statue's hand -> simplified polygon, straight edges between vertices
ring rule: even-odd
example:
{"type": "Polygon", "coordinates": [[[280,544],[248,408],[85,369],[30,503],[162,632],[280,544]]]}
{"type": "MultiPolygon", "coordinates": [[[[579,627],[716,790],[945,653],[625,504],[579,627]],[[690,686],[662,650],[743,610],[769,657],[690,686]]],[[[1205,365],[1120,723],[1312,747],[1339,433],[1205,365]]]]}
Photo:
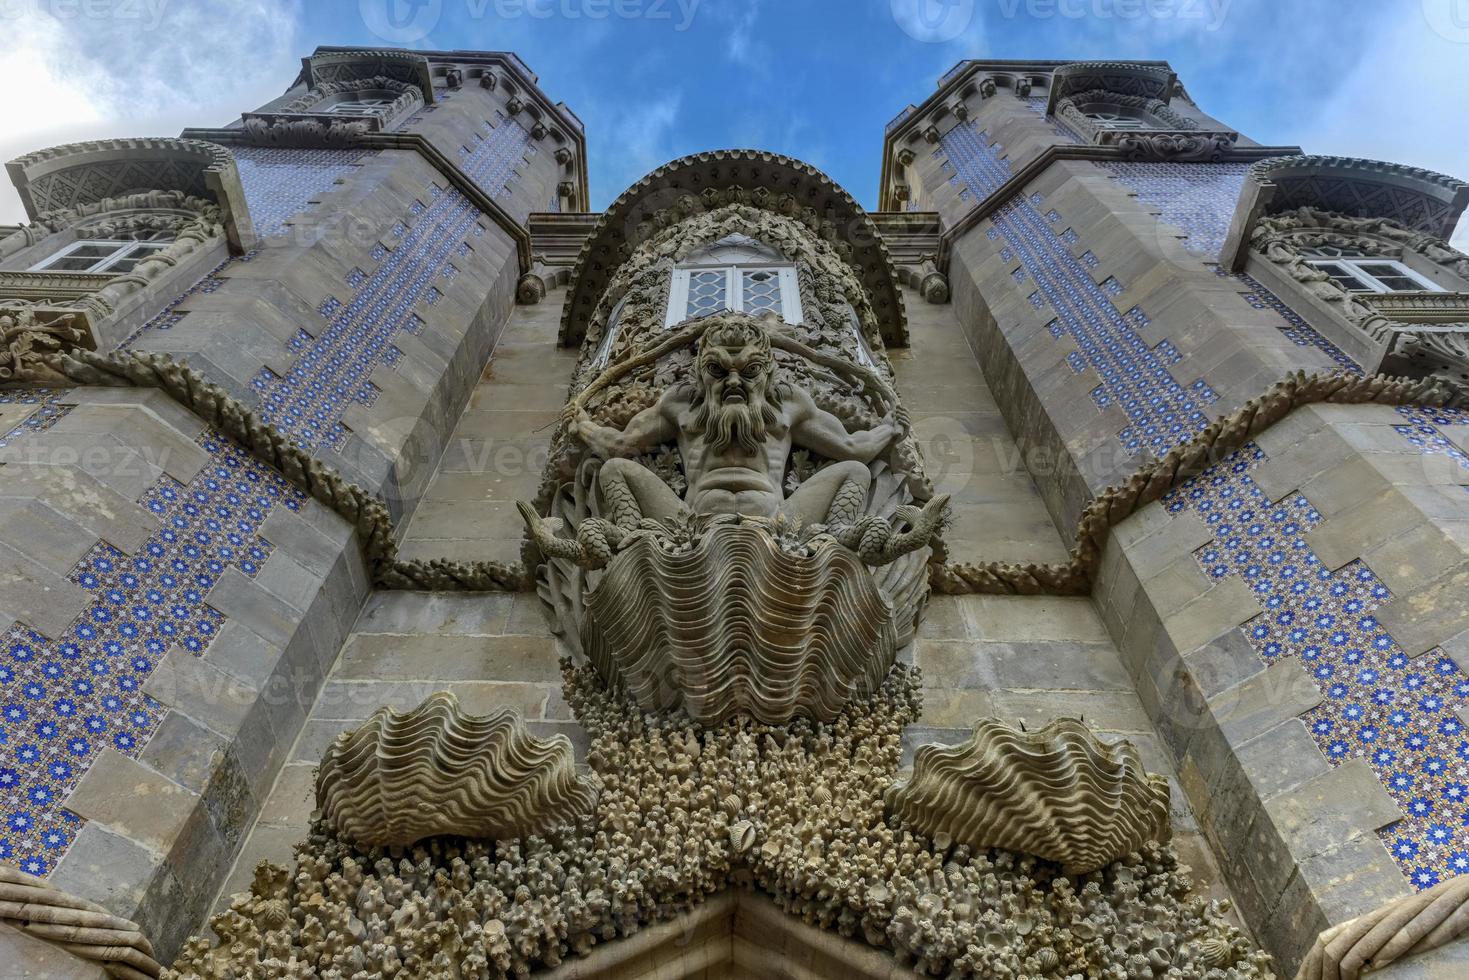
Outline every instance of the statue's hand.
{"type": "Polygon", "coordinates": [[[589,415],[583,413],[572,421],[568,427],[568,433],[580,442],[596,455],[605,459],[612,458],[618,454],[608,435],[611,430],[594,422],[589,415]]]}

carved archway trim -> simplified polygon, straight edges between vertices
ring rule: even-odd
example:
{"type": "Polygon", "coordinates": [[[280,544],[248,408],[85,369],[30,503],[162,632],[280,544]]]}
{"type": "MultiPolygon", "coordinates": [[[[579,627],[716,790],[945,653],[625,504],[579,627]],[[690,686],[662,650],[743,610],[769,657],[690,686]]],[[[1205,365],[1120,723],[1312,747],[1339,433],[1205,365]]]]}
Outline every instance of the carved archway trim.
{"type": "Polygon", "coordinates": [[[703,152],[660,166],[626,191],[602,215],[584,243],[576,263],[562,317],[559,340],[563,346],[579,345],[612,277],[643,239],[655,231],[645,219],[682,201],[703,209],[701,194],[735,188],[751,191],[751,203],[766,199],[773,210],[784,200],[794,209],[809,210],[825,238],[841,249],[869,296],[886,346],[906,346],[907,336],[904,306],[892,257],[867,212],[839,185],[817,168],[796,159],[766,151],[736,149],[703,152]]]}

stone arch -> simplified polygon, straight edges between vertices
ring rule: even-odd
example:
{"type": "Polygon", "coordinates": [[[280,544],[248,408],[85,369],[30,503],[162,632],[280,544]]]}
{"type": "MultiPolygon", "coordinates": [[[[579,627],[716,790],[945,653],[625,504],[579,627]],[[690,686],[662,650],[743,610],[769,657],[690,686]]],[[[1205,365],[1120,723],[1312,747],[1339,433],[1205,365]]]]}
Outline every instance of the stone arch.
{"type": "Polygon", "coordinates": [[[886,246],[867,212],[827,175],[805,163],[779,154],[753,150],[722,150],[690,155],[660,167],[623,193],[602,215],[583,246],[575,266],[561,322],[560,341],[563,346],[579,345],[588,335],[594,314],[605,317],[610,308],[602,302],[611,282],[638,247],[661,230],[693,216],[733,204],[793,220],[829,246],[867,295],[866,304],[886,346],[906,346],[906,320],[897,274],[886,246]]]}

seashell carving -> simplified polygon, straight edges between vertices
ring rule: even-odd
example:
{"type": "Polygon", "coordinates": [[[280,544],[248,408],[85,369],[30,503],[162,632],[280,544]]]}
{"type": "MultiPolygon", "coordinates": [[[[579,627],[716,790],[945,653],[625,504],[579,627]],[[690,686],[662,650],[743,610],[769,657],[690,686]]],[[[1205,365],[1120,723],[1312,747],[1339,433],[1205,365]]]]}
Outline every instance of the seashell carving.
{"type": "Polygon", "coordinates": [[[754,522],[714,524],[690,546],[674,550],[645,534],[622,548],[588,598],[582,640],[586,654],[605,679],[624,688],[645,711],[684,709],[695,722],[708,727],[744,711],[762,723],[783,723],[798,715],[830,722],[852,696],[875,693],[895,659],[897,634],[890,604],[860,559],[828,538],[813,538],[806,554],[784,551],[766,528],[754,522]]]}
{"type": "Polygon", "coordinates": [[[732,850],[737,854],[742,854],[748,851],[754,846],[756,839],[756,832],[752,823],[747,820],[740,820],[730,826],[729,831],[729,837],[732,850]]]}
{"type": "Polygon", "coordinates": [[[1037,732],[1025,732],[992,718],[976,724],[972,738],[957,746],[925,745],[916,750],[912,778],[889,787],[886,797],[888,808],[920,831],[933,836],[946,833],[973,848],[1006,848],[1060,863],[1067,874],[1082,874],[1100,869],[1150,841],[1166,842],[1170,837],[1168,784],[1165,778],[1145,773],[1136,749],[1128,742],[1105,745],[1080,720],[1058,719],[1037,732]]]}
{"type": "Polygon", "coordinates": [[[358,729],[340,735],[325,753],[317,773],[316,796],[320,813],[340,835],[361,845],[406,845],[436,835],[502,839],[522,837],[574,819],[593,805],[595,793],[575,773],[572,747],[565,735],[542,741],[527,733],[518,714],[506,708],[484,717],[463,713],[454,694],[440,691],[406,714],[381,707],[358,729]]]}

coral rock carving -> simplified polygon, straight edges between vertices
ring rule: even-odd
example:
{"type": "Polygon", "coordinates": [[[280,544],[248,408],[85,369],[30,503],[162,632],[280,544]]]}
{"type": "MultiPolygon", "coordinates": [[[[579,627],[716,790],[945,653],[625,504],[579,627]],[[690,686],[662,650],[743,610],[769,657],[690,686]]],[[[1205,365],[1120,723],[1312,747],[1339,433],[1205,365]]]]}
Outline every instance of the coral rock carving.
{"type": "Polygon", "coordinates": [[[919,719],[919,676],[898,665],[873,699],[852,701],[831,724],[801,718],[777,727],[742,718],[704,729],[679,714],[652,715],[607,691],[593,668],[565,666],[567,699],[592,741],[586,758],[603,785],[593,811],[572,826],[517,840],[480,841],[441,837],[405,851],[356,848],[319,823],[299,850],[295,872],[262,863],[251,889],[210,921],[220,943],[189,940],[168,976],[196,980],[293,976],[494,978],[530,975],[672,918],[730,887],[758,887],[791,916],[890,951],[898,963],[923,975],[968,978],[1168,977],[1172,980],[1268,980],[1270,960],[1224,919],[1229,905],[1189,897],[1190,875],[1166,846],[1146,844],[1104,871],[1073,880],[1037,858],[938,843],[886,820],[882,798],[901,762],[901,730],[919,719]]]}
{"type": "Polygon", "coordinates": [[[1038,856],[1062,865],[1068,873],[1081,874],[1098,870],[1153,841],[1166,842],[1170,836],[1168,783],[1164,777],[1146,774],[1136,751],[1129,743],[1103,744],[1081,721],[1059,718],[1037,732],[1027,732],[991,718],[976,724],[972,737],[958,746],[925,745],[916,752],[912,779],[895,785],[886,793],[889,809],[910,825],[931,836],[943,835],[977,849],[1000,847],[1038,856]]]}
{"type": "Polygon", "coordinates": [[[327,751],[318,770],[316,796],[321,817],[343,837],[363,845],[408,845],[432,836],[453,835],[492,839],[516,838],[546,830],[590,808],[594,793],[575,773],[571,744],[564,735],[545,741],[529,736],[517,714],[507,709],[482,717],[465,714],[452,694],[440,692],[410,712],[400,713],[385,707],[375,712],[361,728],[340,735],[327,751]]]}
{"type": "Polygon", "coordinates": [[[45,881],[0,863],[0,920],[25,933],[57,945],[81,959],[99,964],[108,975],[119,980],[151,980],[160,976],[161,967],[154,957],[154,950],[136,923],[111,914],[105,908],[60,890],[45,881]]]}

